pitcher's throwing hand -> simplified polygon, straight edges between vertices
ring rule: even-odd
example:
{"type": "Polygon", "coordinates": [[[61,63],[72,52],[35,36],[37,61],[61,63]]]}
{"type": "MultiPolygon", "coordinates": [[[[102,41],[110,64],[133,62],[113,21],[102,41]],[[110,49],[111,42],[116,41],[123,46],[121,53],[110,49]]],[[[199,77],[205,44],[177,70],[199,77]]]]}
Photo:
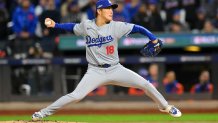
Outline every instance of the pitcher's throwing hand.
{"type": "Polygon", "coordinates": [[[54,28],[56,23],[51,19],[50,18],[46,18],[44,24],[49,28],[54,28]]]}

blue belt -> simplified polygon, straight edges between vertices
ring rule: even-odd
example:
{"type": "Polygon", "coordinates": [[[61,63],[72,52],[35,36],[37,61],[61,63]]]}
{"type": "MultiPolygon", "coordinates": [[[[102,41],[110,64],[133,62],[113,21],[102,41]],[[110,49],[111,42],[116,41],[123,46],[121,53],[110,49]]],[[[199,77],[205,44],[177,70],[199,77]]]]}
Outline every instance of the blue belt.
{"type": "Polygon", "coordinates": [[[109,64],[104,64],[102,65],[96,65],[99,67],[104,68],[108,68],[112,66],[109,64]]]}
{"type": "Polygon", "coordinates": [[[98,65],[89,63],[89,64],[94,66],[97,67],[104,68],[108,68],[112,66],[117,65],[119,63],[113,64],[106,64],[98,65]]]}

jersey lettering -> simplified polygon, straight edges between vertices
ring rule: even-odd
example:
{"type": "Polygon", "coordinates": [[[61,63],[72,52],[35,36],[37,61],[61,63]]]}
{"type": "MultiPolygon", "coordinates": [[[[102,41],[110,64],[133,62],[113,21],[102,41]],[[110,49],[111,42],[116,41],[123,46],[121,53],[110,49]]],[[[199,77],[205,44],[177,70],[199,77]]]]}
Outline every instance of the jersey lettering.
{"type": "Polygon", "coordinates": [[[119,39],[123,36],[128,36],[129,32],[130,33],[134,26],[134,24],[131,24],[122,22],[112,21],[109,23],[103,26],[99,27],[96,25],[96,21],[95,19],[93,20],[87,20],[75,25],[74,30],[74,31],[76,35],[84,36],[86,48],[86,56],[88,63],[99,65],[97,64],[114,64],[119,62],[118,49],[118,43],[119,39]]]}
{"type": "Polygon", "coordinates": [[[96,46],[100,47],[104,44],[106,44],[111,42],[115,39],[110,35],[105,37],[100,37],[99,34],[97,38],[93,38],[90,36],[86,36],[86,43],[88,47],[91,47],[96,46]]]}

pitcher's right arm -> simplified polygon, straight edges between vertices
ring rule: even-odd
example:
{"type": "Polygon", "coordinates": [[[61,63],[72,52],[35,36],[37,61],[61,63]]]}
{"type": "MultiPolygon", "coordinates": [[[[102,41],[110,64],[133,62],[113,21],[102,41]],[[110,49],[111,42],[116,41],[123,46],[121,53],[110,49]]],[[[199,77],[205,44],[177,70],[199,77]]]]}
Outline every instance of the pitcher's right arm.
{"type": "Polygon", "coordinates": [[[76,35],[78,36],[82,36],[86,35],[86,30],[85,32],[86,28],[85,23],[89,22],[87,21],[83,21],[80,23],[62,23],[58,24],[60,23],[55,23],[52,19],[48,18],[46,18],[45,21],[45,25],[49,28],[54,28],[61,29],[67,31],[72,32],[76,35]]]}

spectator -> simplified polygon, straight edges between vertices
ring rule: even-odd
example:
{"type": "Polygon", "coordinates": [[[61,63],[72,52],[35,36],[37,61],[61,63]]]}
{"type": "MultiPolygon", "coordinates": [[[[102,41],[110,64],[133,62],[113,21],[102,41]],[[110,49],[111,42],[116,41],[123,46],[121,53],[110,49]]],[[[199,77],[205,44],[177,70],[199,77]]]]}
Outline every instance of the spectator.
{"type": "MultiPolygon", "coordinates": [[[[125,3],[125,8],[128,12],[129,14],[130,21],[132,21],[133,17],[137,14],[140,7],[142,3],[141,0],[131,0],[131,2],[126,4],[125,3]]],[[[126,3],[124,1],[121,2],[126,3]]]]}
{"type": "Polygon", "coordinates": [[[134,17],[133,19],[133,23],[135,23],[145,27],[150,30],[155,31],[159,31],[159,32],[164,30],[164,25],[162,20],[157,9],[156,5],[153,5],[157,3],[149,3],[148,7],[146,10],[146,6],[145,4],[141,4],[141,5],[138,12],[134,17]]]}
{"type": "Polygon", "coordinates": [[[158,86],[158,69],[159,69],[157,64],[151,64],[149,67],[149,73],[147,77],[146,75],[146,79],[150,81],[150,84],[151,82],[154,86],[155,87],[157,88],[158,86]]]}
{"type": "Polygon", "coordinates": [[[182,31],[185,32],[185,31],[189,31],[189,26],[186,21],[185,23],[185,20],[182,20],[181,17],[181,11],[180,10],[176,10],[173,14],[173,18],[172,16],[173,22],[179,22],[180,23],[182,27],[182,31]]]}
{"type": "Polygon", "coordinates": [[[206,20],[204,24],[204,26],[202,30],[202,33],[213,33],[217,32],[217,31],[214,26],[212,22],[213,21],[207,20],[206,20]]]}
{"type": "Polygon", "coordinates": [[[133,19],[133,23],[136,23],[145,27],[150,30],[154,31],[158,31],[159,32],[164,31],[164,24],[162,18],[160,17],[159,10],[157,8],[156,2],[151,0],[148,5],[148,7],[146,11],[146,6],[145,4],[141,4],[140,9],[139,7],[139,12],[135,15],[133,19]]]}
{"type": "Polygon", "coordinates": [[[37,18],[34,13],[34,8],[31,4],[30,0],[22,0],[21,5],[22,6],[18,6],[13,14],[13,20],[12,20],[14,24],[13,29],[15,33],[16,33],[18,37],[24,38],[28,38],[30,36],[34,35],[36,26],[37,18]]]}
{"type": "Polygon", "coordinates": [[[184,90],[184,89],[183,85],[176,80],[176,76],[174,71],[171,71],[167,72],[165,77],[163,81],[165,88],[166,93],[173,94],[183,94],[184,90]]]}
{"type": "Polygon", "coordinates": [[[180,9],[180,5],[179,0],[165,0],[163,3],[162,7],[163,9],[167,14],[166,13],[167,17],[166,20],[166,24],[170,23],[171,21],[172,23],[172,16],[175,10],[176,10],[180,9]]]}
{"type": "Polygon", "coordinates": [[[31,4],[30,0],[22,0],[21,5],[22,6],[18,6],[13,14],[13,31],[14,31],[16,35],[15,46],[14,44],[15,54],[15,58],[21,58],[19,57],[25,58],[30,47],[34,42],[34,39],[37,22],[37,18],[34,13],[34,8],[31,4]]]}
{"type": "Polygon", "coordinates": [[[35,43],[32,47],[30,47],[28,54],[28,58],[43,58],[43,50],[39,43],[35,43]]]}
{"type": "Polygon", "coordinates": [[[0,41],[5,41],[7,38],[7,34],[8,36],[7,31],[7,24],[9,20],[9,16],[7,11],[5,7],[5,3],[2,1],[0,1],[0,41]]]}
{"type": "Polygon", "coordinates": [[[149,29],[150,28],[149,25],[150,27],[149,21],[150,23],[150,19],[146,12],[146,5],[144,4],[142,4],[139,9],[138,13],[134,16],[132,22],[136,24],[138,24],[144,27],[149,29]]]}
{"type": "Polygon", "coordinates": [[[179,33],[183,32],[182,28],[182,24],[179,22],[172,22],[169,26],[169,31],[173,33],[179,33]]]}
{"type": "Polygon", "coordinates": [[[79,23],[81,20],[81,15],[78,4],[77,2],[73,2],[69,4],[67,9],[67,13],[64,17],[63,15],[62,18],[61,22],[64,23],[68,23],[66,22],[73,23],[79,23]]]}
{"type": "Polygon", "coordinates": [[[199,77],[199,83],[195,84],[191,89],[191,93],[212,93],[213,91],[213,86],[210,81],[210,75],[209,71],[203,70],[205,71],[202,71],[199,77]]]}
{"type": "Polygon", "coordinates": [[[40,0],[39,4],[36,6],[35,10],[35,14],[36,16],[40,16],[42,13],[46,8],[46,4],[47,0],[40,0]]]}
{"type": "Polygon", "coordinates": [[[41,43],[40,43],[42,47],[42,48],[45,53],[47,57],[52,57],[54,52],[55,52],[56,45],[55,42],[57,39],[57,37],[59,34],[61,32],[54,29],[52,29],[46,28],[44,22],[45,18],[51,18],[56,22],[60,23],[61,16],[58,10],[56,10],[55,1],[53,0],[48,0],[46,4],[46,10],[44,11],[43,12],[40,17],[40,23],[42,31],[43,38],[42,39],[41,43]]]}
{"type": "Polygon", "coordinates": [[[148,3],[147,9],[147,13],[149,20],[149,24],[148,29],[149,29],[153,31],[159,32],[164,31],[164,24],[162,19],[159,13],[161,12],[158,10],[158,6],[157,6],[158,4],[157,0],[149,0],[148,3]]]}
{"type": "Polygon", "coordinates": [[[180,10],[175,10],[175,11],[172,16],[172,22],[168,24],[170,25],[167,26],[167,30],[174,33],[187,32],[189,29],[189,27],[187,23],[183,21],[182,22],[180,10]]]}
{"type": "Polygon", "coordinates": [[[76,0],[66,0],[61,6],[61,17],[62,17],[66,16],[68,12],[68,8],[69,4],[70,4],[76,0]]]}
{"type": "Polygon", "coordinates": [[[198,8],[196,12],[197,14],[197,20],[196,18],[194,29],[197,31],[199,31],[203,29],[205,21],[206,21],[206,12],[205,8],[201,7],[199,8],[198,8]]]}
{"type": "Polygon", "coordinates": [[[95,5],[97,0],[89,0],[88,4],[81,8],[82,11],[85,11],[88,19],[91,20],[95,18],[96,10],[96,6],[95,5]]]}
{"type": "Polygon", "coordinates": [[[218,0],[204,0],[203,2],[202,0],[202,5],[206,10],[206,14],[209,18],[210,19],[214,18],[216,15],[216,10],[218,7],[218,0]]]}
{"type": "Polygon", "coordinates": [[[130,16],[127,9],[124,7],[124,3],[123,0],[119,0],[117,1],[118,7],[118,8],[114,10],[114,21],[131,22],[130,21],[130,16]]]}
{"type": "MultiPolygon", "coordinates": [[[[38,17],[40,17],[43,12],[44,10],[45,12],[47,1],[48,0],[40,0],[38,5],[36,6],[35,11],[35,15],[38,17]]],[[[36,32],[36,36],[41,38],[43,36],[42,31],[41,24],[40,26],[40,21],[37,22],[36,32]]]]}
{"type": "Polygon", "coordinates": [[[200,1],[198,0],[182,0],[182,8],[184,8],[185,12],[185,19],[188,23],[190,27],[191,30],[195,28],[194,27],[196,20],[196,11],[200,4],[200,1]]]}

